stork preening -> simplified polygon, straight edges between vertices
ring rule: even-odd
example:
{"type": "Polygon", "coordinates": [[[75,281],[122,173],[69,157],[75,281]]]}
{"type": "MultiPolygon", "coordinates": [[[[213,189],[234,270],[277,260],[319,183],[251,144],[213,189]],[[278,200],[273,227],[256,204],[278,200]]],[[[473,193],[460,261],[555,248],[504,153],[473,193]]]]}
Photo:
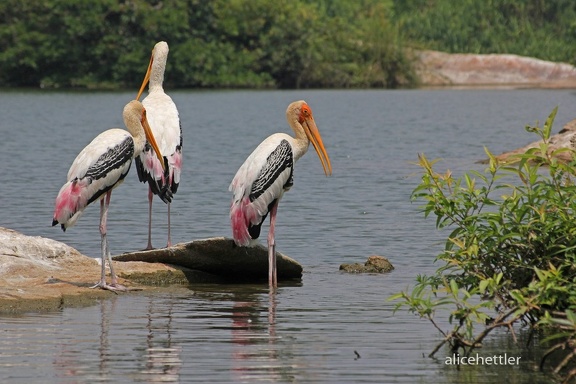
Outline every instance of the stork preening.
{"type": "Polygon", "coordinates": [[[136,159],[136,166],[139,180],[149,185],[148,197],[149,207],[148,242],[146,249],[152,249],[151,233],[152,229],[152,204],[154,194],[158,195],[168,206],[168,231],[167,248],[172,245],[171,239],[170,204],[172,197],[177,191],[179,185],[182,166],[182,133],[178,110],[172,99],[164,92],[163,85],[164,74],[169,51],[168,44],[162,41],[154,46],[148,68],[143,82],[137,96],[138,100],[149,82],[149,94],[142,102],[147,111],[148,121],[162,153],[167,156],[163,160],[159,160],[154,148],[146,144],[144,151],[136,159]],[[166,172],[162,171],[165,164],[166,172]]]}
{"type": "Polygon", "coordinates": [[[230,210],[230,216],[234,242],[239,246],[248,246],[259,237],[262,223],[270,213],[270,224],[268,236],[269,284],[274,288],[277,284],[275,240],[275,223],[278,204],[284,193],[292,187],[294,163],[306,153],[311,142],[319,157],[326,175],[331,175],[332,171],[330,160],[324,146],[310,108],[305,101],[297,101],[290,104],[285,112],[288,123],[295,133],[295,137],[282,133],[273,134],[263,141],[250,155],[239,169],[228,189],[234,194],[230,210]]]}
{"type": "Polygon", "coordinates": [[[133,158],[142,152],[147,142],[154,148],[159,159],[163,159],[148,122],[145,109],[139,101],[133,100],[124,107],[123,114],[123,120],[128,131],[117,128],[106,130],[95,138],[79,153],[69,170],[66,183],[62,186],[56,199],[52,225],[60,224],[63,231],[74,225],[88,205],[95,201],[100,200],[100,227],[102,255],[101,272],[101,279],[93,288],[97,287],[114,291],[127,289],[118,283],[112,264],[107,237],[107,218],[112,190],[122,183],[129,171],[133,158]],[[111,284],[106,284],[106,258],[108,258],[111,276],[111,284]]]}

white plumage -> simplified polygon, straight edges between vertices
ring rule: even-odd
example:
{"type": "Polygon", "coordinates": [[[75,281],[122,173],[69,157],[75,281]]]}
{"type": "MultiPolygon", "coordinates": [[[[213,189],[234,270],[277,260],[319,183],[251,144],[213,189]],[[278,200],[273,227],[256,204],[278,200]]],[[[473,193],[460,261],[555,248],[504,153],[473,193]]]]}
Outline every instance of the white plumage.
{"type": "Polygon", "coordinates": [[[269,281],[271,286],[277,285],[274,231],[276,212],[280,200],[285,192],[290,189],[293,183],[293,173],[294,163],[305,154],[310,143],[312,143],[321,161],[326,175],[332,174],[330,161],[315,123],[310,107],[303,101],[298,101],[290,104],[286,112],[287,121],[295,133],[295,138],[283,133],[273,134],[263,141],[248,157],[239,169],[229,187],[233,195],[230,211],[231,226],[235,243],[239,246],[247,246],[260,236],[260,228],[266,216],[270,213],[270,227],[268,235],[269,265],[269,281]]]}
{"type": "Polygon", "coordinates": [[[161,164],[152,148],[146,146],[144,152],[136,159],[136,163],[139,180],[149,184],[149,220],[147,249],[152,249],[151,236],[152,208],[153,194],[158,195],[168,206],[168,235],[167,246],[171,246],[170,223],[170,204],[172,197],[177,191],[180,181],[182,165],[182,134],[178,110],[172,99],[164,91],[163,86],[164,74],[169,51],[168,44],[162,41],[156,44],[153,50],[149,66],[143,82],[137,97],[139,99],[147,83],[149,82],[149,94],[142,102],[147,111],[148,119],[153,133],[157,140],[159,148],[166,157],[164,161],[167,172],[163,172],[161,164]]]}
{"type": "Polygon", "coordinates": [[[96,286],[104,289],[117,290],[126,289],[117,283],[117,278],[113,270],[108,246],[106,225],[108,208],[112,190],[122,183],[130,168],[133,158],[142,152],[147,140],[155,149],[161,158],[161,154],[146,119],[146,111],[140,101],[134,100],[126,105],[123,112],[124,122],[129,132],[115,127],[100,134],[85,147],[74,160],[69,170],[66,183],[62,186],[56,199],[52,225],[61,224],[63,231],[74,225],[86,207],[95,200],[101,200],[100,228],[102,247],[102,265],[101,280],[96,286]],[[108,285],[105,279],[105,260],[108,256],[112,279],[112,283],[108,285]]]}
{"type": "Polygon", "coordinates": [[[59,193],[57,202],[63,202],[62,209],[53,219],[61,224],[63,230],[73,226],[82,214],[86,206],[107,191],[116,187],[122,183],[131,166],[134,151],[141,151],[144,146],[144,141],[134,141],[133,137],[127,131],[120,129],[111,129],[102,133],[95,138],[78,154],[68,172],[67,177],[68,182],[63,185],[59,193]],[[105,177],[97,178],[87,174],[89,170],[95,171],[103,166],[102,161],[98,164],[99,159],[107,153],[111,153],[119,163],[115,168],[110,167],[105,177]]]}

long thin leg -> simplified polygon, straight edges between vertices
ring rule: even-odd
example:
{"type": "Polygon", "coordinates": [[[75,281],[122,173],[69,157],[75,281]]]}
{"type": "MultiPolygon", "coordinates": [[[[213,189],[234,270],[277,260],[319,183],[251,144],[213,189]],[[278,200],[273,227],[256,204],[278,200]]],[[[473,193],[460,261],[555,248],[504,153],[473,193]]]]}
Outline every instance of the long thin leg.
{"type": "Polygon", "coordinates": [[[149,204],[149,215],[148,236],[148,243],[146,249],[146,250],[150,250],[154,248],[153,247],[151,241],[152,221],[152,208],[153,196],[154,196],[151,188],[149,188],[148,198],[149,204]]]}
{"type": "Polygon", "coordinates": [[[99,229],[101,236],[101,278],[99,283],[90,288],[102,287],[106,286],[106,255],[108,251],[107,248],[108,242],[107,244],[106,229],[106,215],[104,205],[104,197],[100,201],[100,222],[99,229]]]}
{"type": "Polygon", "coordinates": [[[167,203],[168,209],[168,234],[167,247],[171,247],[172,246],[171,237],[171,209],[170,211],[171,203],[169,202],[167,203]]]}
{"type": "Polygon", "coordinates": [[[274,233],[275,231],[275,227],[277,208],[280,200],[276,200],[272,207],[270,211],[270,226],[268,236],[268,247],[269,269],[269,285],[272,290],[277,286],[277,273],[276,262],[275,239],[274,233]]]}
{"type": "Polygon", "coordinates": [[[100,215],[100,222],[101,244],[102,251],[101,262],[102,266],[101,271],[101,280],[94,286],[90,288],[100,287],[100,288],[114,291],[119,290],[126,290],[126,288],[117,283],[117,278],[114,272],[107,239],[107,215],[111,197],[111,191],[108,191],[105,196],[100,200],[101,204],[100,215]],[[112,282],[110,286],[106,282],[106,259],[108,259],[111,272],[112,282]]]}

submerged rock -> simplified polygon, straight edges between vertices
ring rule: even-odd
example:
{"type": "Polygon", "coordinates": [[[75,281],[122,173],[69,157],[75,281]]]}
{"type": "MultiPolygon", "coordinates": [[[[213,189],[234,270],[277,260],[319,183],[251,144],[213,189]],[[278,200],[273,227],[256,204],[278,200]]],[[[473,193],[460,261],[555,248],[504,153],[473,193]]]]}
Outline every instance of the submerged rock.
{"type": "Polygon", "coordinates": [[[356,263],[352,264],[340,264],[340,270],[345,272],[354,273],[386,273],[392,271],[394,268],[387,258],[381,256],[373,255],[369,256],[365,264],[356,263]]]}
{"type": "MultiPolygon", "coordinates": [[[[157,249],[127,253],[113,257],[113,260],[122,262],[137,261],[156,263],[163,263],[185,268],[197,272],[196,276],[202,279],[209,279],[210,275],[221,281],[249,281],[266,280],[268,276],[268,255],[267,248],[259,244],[252,247],[239,247],[235,245],[232,239],[221,237],[216,237],[177,244],[169,248],[157,249]]],[[[282,254],[277,251],[277,270],[278,280],[293,279],[301,279],[303,268],[298,262],[282,254]]]]}

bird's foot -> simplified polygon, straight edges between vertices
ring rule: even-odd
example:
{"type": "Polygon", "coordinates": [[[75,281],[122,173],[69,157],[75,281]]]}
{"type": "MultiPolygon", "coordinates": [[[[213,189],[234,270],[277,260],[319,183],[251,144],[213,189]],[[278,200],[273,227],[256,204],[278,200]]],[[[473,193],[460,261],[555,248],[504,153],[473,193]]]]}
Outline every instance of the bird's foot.
{"type": "Polygon", "coordinates": [[[93,289],[98,288],[106,290],[109,290],[116,293],[119,291],[123,292],[128,291],[128,288],[120,284],[116,283],[107,284],[106,281],[102,280],[89,288],[93,289]]]}

